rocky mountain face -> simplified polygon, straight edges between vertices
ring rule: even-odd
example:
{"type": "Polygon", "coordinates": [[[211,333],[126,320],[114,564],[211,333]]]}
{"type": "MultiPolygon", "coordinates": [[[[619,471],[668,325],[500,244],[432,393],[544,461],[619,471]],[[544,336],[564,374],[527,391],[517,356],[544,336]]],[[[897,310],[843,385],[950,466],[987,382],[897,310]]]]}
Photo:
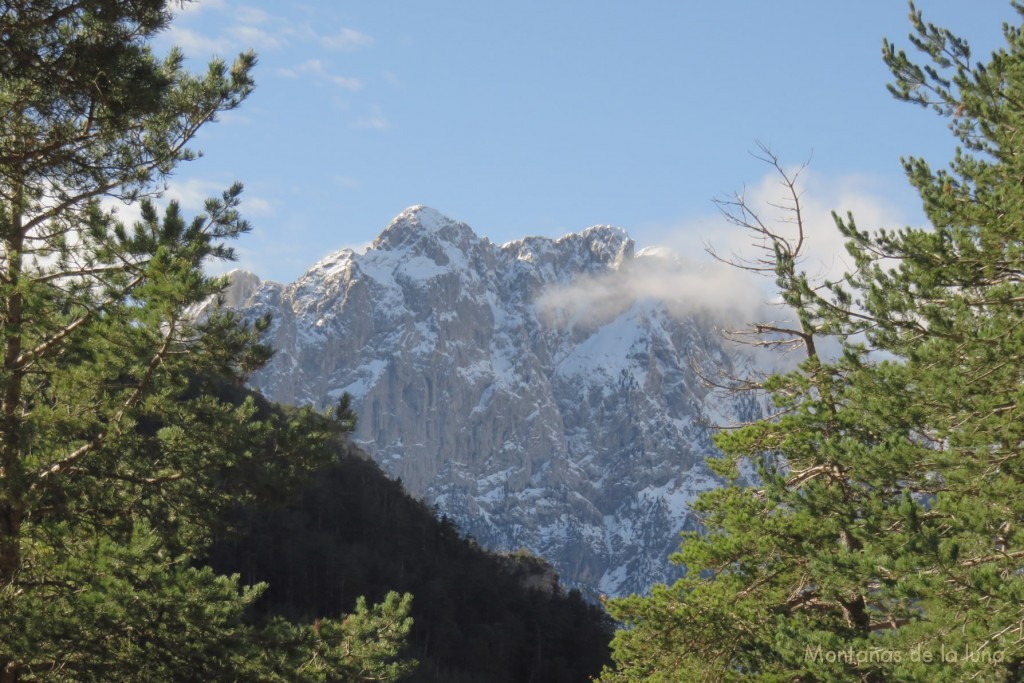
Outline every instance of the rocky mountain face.
{"type": "Polygon", "coordinates": [[[718,483],[705,462],[712,453],[713,424],[755,418],[759,407],[749,395],[712,395],[701,380],[702,369],[731,371],[748,360],[726,347],[697,307],[677,307],[661,298],[623,297],[616,279],[666,265],[664,251],[634,251],[633,243],[620,228],[595,227],[554,240],[535,236],[497,246],[470,228],[422,206],[401,213],[362,255],[346,249],[327,256],[291,285],[260,281],[249,273],[236,273],[226,303],[248,316],[273,315],[267,339],[278,353],[252,381],[267,397],[283,403],[330,405],[347,391],[359,418],[356,441],[415,496],[422,497],[485,546],[499,550],[527,549],[552,561],[565,582],[612,596],[644,591],[654,582],[671,580],[676,571],[666,559],[677,547],[679,530],[696,528],[688,506],[697,493],[718,483]]]}

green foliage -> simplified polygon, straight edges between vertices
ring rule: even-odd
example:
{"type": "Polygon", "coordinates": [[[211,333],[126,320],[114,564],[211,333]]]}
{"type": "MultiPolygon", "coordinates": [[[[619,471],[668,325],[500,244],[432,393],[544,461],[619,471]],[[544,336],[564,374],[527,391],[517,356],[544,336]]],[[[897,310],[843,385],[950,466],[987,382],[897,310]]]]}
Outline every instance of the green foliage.
{"type": "Polygon", "coordinates": [[[209,569],[192,567],[185,557],[175,557],[166,552],[157,534],[140,522],[121,544],[108,537],[94,537],[81,548],[50,547],[30,556],[34,559],[49,550],[45,571],[48,583],[41,586],[4,586],[3,616],[0,634],[6,655],[21,665],[20,674],[23,680],[87,681],[176,680],[211,677],[231,681],[243,667],[247,644],[242,611],[263,589],[259,586],[240,592],[236,579],[216,575],[209,569]],[[219,638],[211,643],[207,633],[232,633],[234,638],[219,638]]]}
{"type": "Polygon", "coordinates": [[[151,53],[147,41],[171,20],[168,0],[0,1],[0,562],[0,681],[310,680],[357,679],[366,672],[394,677],[409,667],[394,655],[407,629],[408,602],[389,598],[382,606],[360,610],[348,623],[321,622],[319,633],[278,621],[255,625],[247,613],[264,586],[243,587],[237,576],[221,576],[200,564],[226,510],[244,502],[283,495],[333,458],[329,443],[339,429],[306,409],[285,414],[241,390],[244,379],[270,357],[257,338],[266,321],[251,325],[217,310],[197,318],[198,306],[221,293],[226,282],[203,275],[204,262],[234,256],[228,242],[249,229],[238,213],[240,185],[207,202],[203,214],[188,220],[173,202],[161,213],[147,197],[177,164],[197,156],[187,146],[201,126],[240,104],[251,91],[254,55],[242,54],[231,66],[215,61],[202,77],[187,73],[176,50],[162,61],[151,53]],[[141,219],[128,227],[100,203],[113,198],[139,203],[141,219]]]}
{"type": "Polygon", "coordinates": [[[760,483],[756,487],[730,486],[701,496],[697,504],[706,532],[688,535],[674,561],[688,566],[689,576],[672,587],[657,587],[649,597],[613,601],[609,611],[626,625],[614,640],[616,668],[605,672],[603,680],[757,680],[762,681],[1019,680],[1024,671],[1024,531],[1024,472],[1021,449],[1024,438],[1024,185],[1024,143],[1018,133],[1024,123],[1024,32],[1005,26],[1006,46],[983,64],[972,64],[969,46],[950,32],[927,24],[912,5],[913,43],[931,62],[921,67],[887,41],[882,52],[896,80],[891,90],[898,98],[930,108],[947,118],[960,144],[948,169],[935,171],[921,158],[904,161],[908,178],[921,195],[931,228],[860,231],[851,216],[835,219],[857,268],[840,282],[814,286],[796,268],[803,231],[795,241],[764,225],[742,204],[741,222],[766,239],[769,267],[796,319],[792,329],[763,325],[756,331],[787,335],[804,347],[808,359],[797,369],[764,384],[778,412],[773,418],[717,436],[724,473],[746,460],[760,466],[760,483]],[[834,336],[841,351],[826,359],[815,342],[834,336]]]}
{"type": "Polygon", "coordinates": [[[357,416],[351,406],[352,400],[352,396],[347,392],[343,392],[340,397],[338,404],[335,410],[334,416],[340,427],[345,433],[354,433],[357,427],[357,416]]]}
{"type": "Polygon", "coordinates": [[[345,679],[353,680],[395,681],[410,674],[416,667],[415,661],[399,659],[412,625],[412,620],[409,616],[412,596],[408,594],[401,596],[391,591],[382,603],[368,609],[365,597],[360,596],[357,600],[354,612],[339,622],[326,621],[316,623],[311,629],[315,635],[316,645],[313,658],[299,671],[315,673],[314,681],[333,681],[340,671],[345,679]]]}

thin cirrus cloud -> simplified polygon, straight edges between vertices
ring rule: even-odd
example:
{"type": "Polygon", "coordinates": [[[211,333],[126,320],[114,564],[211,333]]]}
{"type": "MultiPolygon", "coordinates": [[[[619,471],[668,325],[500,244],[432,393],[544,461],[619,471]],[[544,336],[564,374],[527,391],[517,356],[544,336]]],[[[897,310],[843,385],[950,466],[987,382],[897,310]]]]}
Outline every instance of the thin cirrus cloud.
{"type": "Polygon", "coordinates": [[[338,32],[332,35],[320,36],[320,42],[325,46],[331,49],[346,51],[353,51],[370,46],[375,42],[372,37],[357,30],[347,27],[342,27],[338,32]]]}
{"type": "Polygon", "coordinates": [[[244,24],[237,24],[227,28],[224,32],[214,35],[205,34],[183,26],[173,26],[165,33],[170,43],[179,47],[188,55],[196,56],[213,55],[223,56],[249,49],[259,50],[280,47],[284,44],[282,38],[258,27],[244,24]]]}
{"type": "Polygon", "coordinates": [[[172,26],[166,33],[167,37],[172,44],[179,47],[188,55],[223,55],[234,50],[234,43],[226,36],[209,36],[184,27],[172,26]]]}
{"type": "Polygon", "coordinates": [[[285,67],[277,69],[276,74],[286,78],[298,78],[302,76],[313,76],[334,84],[346,90],[357,91],[363,88],[363,82],[357,78],[337,75],[330,72],[320,59],[310,59],[295,67],[285,67]]]}
{"type": "MultiPolygon", "coordinates": [[[[220,198],[229,185],[218,180],[199,178],[193,178],[184,180],[172,179],[166,188],[160,202],[177,201],[184,211],[196,213],[204,211],[206,202],[209,198],[220,198]]],[[[274,203],[270,200],[244,191],[241,197],[241,210],[247,216],[268,216],[275,214],[274,203]]]]}
{"type": "Polygon", "coordinates": [[[237,24],[228,28],[228,33],[232,40],[238,43],[254,48],[273,48],[280,47],[283,43],[282,39],[277,35],[264,30],[256,26],[245,24],[237,24]]]}
{"type": "Polygon", "coordinates": [[[184,15],[194,15],[206,10],[215,9],[222,9],[225,5],[224,0],[205,0],[202,2],[190,2],[172,3],[170,10],[177,16],[184,15]]]}
{"type": "Polygon", "coordinates": [[[271,22],[273,18],[269,13],[261,9],[254,7],[242,6],[232,10],[233,16],[239,21],[244,24],[266,24],[271,22]]]}
{"type": "Polygon", "coordinates": [[[355,119],[350,125],[352,128],[384,131],[391,129],[391,124],[389,120],[384,117],[379,107],[374,106],[369,114],[366,116],[355,119]]]}
{"type": "MultiPolygon", "coordinates": [[[[187,219],[204,212],[207,199],[220,199],[231,183],[205,178],[193,178],[189,179],[173,179],[168,183],[160,194],[152,198],[160,214],[170,202],[177,202],[187,219]]],[[[126,203],[109,197],[101,200],[101,205],[104,210],[113,212],[124,225],[131,226],[142,219],[141,207],[139,203],[126,203]]],[[[274,203],[266,198],[243,192],[240,207],[244,215],[249,217],[270,216],[276,213],[274,203]]]]}
{"type": "MultiPolygon", "coordinates": [[[[334,51],[352,52],[373,45],[375,38],[350,27],[342,27],[334,33],[322,34],[308,26],[297,26],[260,8],[242,5],[230,8],[230,24],[215,35],[203,33],[178,23],[172,24],[167,34],[174,43],[189,51],[218,54],[241,49],[258,49],[279,48],[299,40],[303,42],[312,42],[334,51]],[[266,30],[271,25],[273,30],[266,30]]],[[[214,0],[213,2],[195,3],[196,9],[179,11],[181,17],[196,20],[200,14],[199,5],[203,5],[204,15],[213,12],[220,15],[227,15],[227,7],[222,0],[214,0]]]]}

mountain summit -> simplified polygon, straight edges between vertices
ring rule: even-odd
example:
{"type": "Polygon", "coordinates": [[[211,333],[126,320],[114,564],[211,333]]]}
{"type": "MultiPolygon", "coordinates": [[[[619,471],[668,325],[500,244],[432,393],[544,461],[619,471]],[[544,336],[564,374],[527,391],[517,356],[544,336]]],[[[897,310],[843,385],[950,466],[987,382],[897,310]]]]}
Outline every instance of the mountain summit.
{"type": "Polygon", "coordinates": [[[420,205],[411,207],[397,216],[372,244],[372,249],[383,250],[393,250],[412,244],[430,236],[455,242],[476,237],[473,231],[466,225],[453,220],[428,207],[420,205]]]}
{"type": "Polygon", "coordinates": [[[664,252],[634,252],[633,242],[623,230],[602,225],[556,239],[529,237],[499,246],[435,210],[417,205],[400,214],[362,255],[345,249],[325,257],[292,284],[254,283],[250,276],[235,275],[241,287],[230,299],[245,315],[273,314],[268,340],[278,353],[252,381],[270,398],[283,403],[330,405],[349,392],[360,421],[355,440],[414,495],[424,498],[485,546],[504,550],[527,549],[552,561],[566,582],[613,596],[644,591],[654,582],[673,578],[667,557],[677,547],[679,530],[697,528],[688,506],[699,491],[718,484],[707,465],[713,423],[754,418],[758,407],[747,396],[711,396],[694,369],[710,363],[728,370],[745,359],[725,347],[704,316],[655,298],[622,298],[616,279],[667,263],[664,252]],[[603,286],[620,301],[597,316],[603,286]]]}

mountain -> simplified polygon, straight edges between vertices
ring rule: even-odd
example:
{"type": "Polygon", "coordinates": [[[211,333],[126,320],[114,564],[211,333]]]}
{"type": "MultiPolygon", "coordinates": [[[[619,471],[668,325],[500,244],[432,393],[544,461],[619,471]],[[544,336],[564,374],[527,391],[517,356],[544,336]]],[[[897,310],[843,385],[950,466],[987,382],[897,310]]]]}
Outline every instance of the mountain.
{"type": "Polygon", "coordinates": [[[687,506],[699,492],[719,483],[707,466],[714,424],[756,418],[759,404],[749,395],[711,393],[701,378],[704,374],[737,371],[751,360],[723,344],[708,313],[682,293],[649,297],[629,283],[682,267],[664,250],[639,251],[623,230],[600,225],[556,240],[533,236],[498,246],[430,208],[418,206],[401,213],[362,254],[341,249],[315,264],[293,284],[261,282],[251,274],[236,272],[225,302],[249,317],[272,314],[267,340],[278,352],[252,382],[269,398],[280,403],[330,405],[347,392],[359,417],[355,440],[391,475],[486,547],[502,550],[526,549],[553,562],[566,583],[613,596],[644,591],[653,583],[674,578],[667,556],[678,547],[678,531],[698,526],[687,506]]]}

